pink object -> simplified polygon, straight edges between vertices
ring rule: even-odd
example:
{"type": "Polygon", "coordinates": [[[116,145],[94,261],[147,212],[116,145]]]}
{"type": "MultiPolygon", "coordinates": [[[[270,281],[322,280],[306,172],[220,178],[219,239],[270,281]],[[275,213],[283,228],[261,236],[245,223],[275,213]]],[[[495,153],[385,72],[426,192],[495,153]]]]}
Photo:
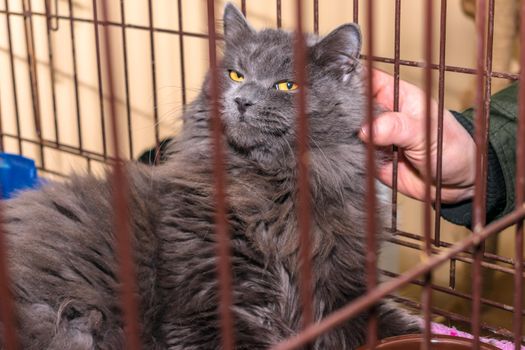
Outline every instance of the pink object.
{"type": "MultiPolygon", "coordinates": [[[[432,333],[435,334],[447,335],[467,338],[471,339],[474,337],[470,334],[451,327],[448,327],[442,324],[436,323],[432,323],[432,333]]],[[[514,344],[508,341],[499,340],[488,338],[481,338],[482,342],[490,344],[504,350],[515,350],[514,344]]],[[[524,350],[525,347],[521,346],[521,349],[524,350]]]]}

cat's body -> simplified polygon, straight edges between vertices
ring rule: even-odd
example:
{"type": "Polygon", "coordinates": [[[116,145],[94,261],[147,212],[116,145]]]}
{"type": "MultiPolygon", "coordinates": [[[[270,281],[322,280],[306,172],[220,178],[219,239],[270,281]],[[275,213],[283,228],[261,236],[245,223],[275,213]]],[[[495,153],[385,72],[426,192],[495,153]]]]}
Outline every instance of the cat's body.
{"type": "MultiPolygon", "coordinates": [[[[274,29],[255,33],[235,8],[228,6],[225,15],[226,49],[221,68],[222,107],[226,139],[228,221],[230,234],[236,346],[240,349],[265,349],[301,330],[301,311],[298,286],[298,264],[297,199],[293,94],[272,89],[274,84],[292,76],[292,35],[274,29]],[[242,81],[230,81],[227,74],[233,70],[242,73],[242,81]]],[[[19,319],[19,334],[25,349],[121,349],[124,343],[119,300],[112,213],[111,188],[107,181],[78,176],[65,184],[51,184],[36,192],[29,192],[8,203],[5,215],[9,257],[9,266],[19,319]]],[[[201,96],[186,110],[184,131],[170,149],[170,159],[162,166],[151,168],[129,165],[130,215],[136,262],[142,341],[146,349],[220,349],[220,333],[217,310],[216,242],[214,236],[214,196],[209,129],[209,96],[206,82],[201,96]]],[[[354,26],[342,26],[318,44],[311,40],[309,74],[312,87],[308,90],[309,104],[312,214],[311,225],[313,256],[315,320],[319,320],[365,292],[365,212],[363,207],[365,198],[364,147],[356,137],[363,116],[364,101],[356,54],[359,50],[359,34],[354,26]]],[[[366,318],[360,315],[316,340],[314,349],[352,349],[365,342],[366,318]]],[[[419,331],[417,321],[392,305],[380,303],[379,335],[383,337],[419,331]]]]}

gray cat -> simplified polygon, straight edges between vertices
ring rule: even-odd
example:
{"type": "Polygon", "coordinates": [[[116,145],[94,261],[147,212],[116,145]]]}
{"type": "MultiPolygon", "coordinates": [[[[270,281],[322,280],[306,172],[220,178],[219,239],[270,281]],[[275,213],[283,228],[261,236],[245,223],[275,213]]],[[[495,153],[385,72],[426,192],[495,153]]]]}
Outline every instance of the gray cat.
{"type": "MultiPolygon", "coordinates": [[[[284,31],[269,29],[258,32],[252,29],[234,6],[227,5],[224,16],[225,44],[224,57],[219,66],[228,178],[229,227],[231,235],[236,345],[238,349],[266,349],[301,330],[301,312],[298,288],[298,240],[296,210],[295,116],[294,95],[298,88],[308,89],[308,113],[310,126],[313,259],[315,320],[320,319],[365,293],[364,250],[365,148],[356,136],[362,121],[365,102],[359,56],[361,41],[359,29],[351,24],[341,26],[324,38],[308,37],[308,86],[298,87],[293,81],[293,35],[284,31]]],[[[5,222],[9,251],[8,257],[12,291],[16,301],[19,336],[25,350],[54,350],[121,349],[123,345],[123,324],[119,301],[110,184],[105,180],[84,176],[72,178],[65,183],[52,183],[5,203],[5,222]]],[[[169,160],[163,165],[151,168],[132,164],[127,166],[130,185],[129,205],[140,302],[141,337],[145,349],[220,349],[220,332],[218,324],[213,185],[211,162],[209,82],[206,78],[201,93],[184,114],[184,129],[169,149],[169,160]]],[[[366,316],[360,315],[317,339],[313,344],[313,349],[353,349],[365,342],[366,316]]],[[[379,337],[420,332],[418,320],[385,301],[379,304],[379,337]]]]}

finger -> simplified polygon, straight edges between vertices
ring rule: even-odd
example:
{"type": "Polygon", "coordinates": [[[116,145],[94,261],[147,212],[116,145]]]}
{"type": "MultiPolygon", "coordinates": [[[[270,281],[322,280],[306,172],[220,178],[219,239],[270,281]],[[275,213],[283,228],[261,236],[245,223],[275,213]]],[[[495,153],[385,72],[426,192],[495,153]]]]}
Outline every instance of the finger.
{"type": "Polygon", "coordinates": [[[393,98],[394,78],[389,74],[379,70],[375,69],[372,72],[372,93],[375,100],[389,110],[393,110],[393,98]]]}
{"type": "MultiPolygon", "coordinates": [[[[421,148],[420,136],[421,132],[419,122],[403,113],[395,112],[385,112],[378,116],[374,121],[374,140],[374,144],[378,146],[384,146],[395,145],[406,150],[415,150],[421,148]]],[[[364,125],[361,129],[359,135],[363,141],[368,142],[370,136],[369,127],[368,125],[364,125]]]]}

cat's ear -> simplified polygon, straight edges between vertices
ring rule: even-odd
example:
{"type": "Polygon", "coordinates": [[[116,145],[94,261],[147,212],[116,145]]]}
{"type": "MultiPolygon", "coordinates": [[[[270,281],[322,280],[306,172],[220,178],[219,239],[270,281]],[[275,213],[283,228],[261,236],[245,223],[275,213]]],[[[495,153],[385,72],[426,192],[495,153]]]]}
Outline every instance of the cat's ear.
{"type": "Polygon", "coordinates": [[[242,13],[231,3],[227,3],[225,7],[223,20],[224,24],[224,37],[227,42],[234,42],[241,39],[245,36],[254,33],[254,31],[247,21],[242,13]]]}
{"type": "Polygon", "coordinates": [[[359,26],[355,24],[346,24],[337,28],[312,47],[312,59],[318,64],[336,72],[341,74],[343,77],[346,76],[354,70],[358,62],[362,43],[362,38],[359,26]]]}

